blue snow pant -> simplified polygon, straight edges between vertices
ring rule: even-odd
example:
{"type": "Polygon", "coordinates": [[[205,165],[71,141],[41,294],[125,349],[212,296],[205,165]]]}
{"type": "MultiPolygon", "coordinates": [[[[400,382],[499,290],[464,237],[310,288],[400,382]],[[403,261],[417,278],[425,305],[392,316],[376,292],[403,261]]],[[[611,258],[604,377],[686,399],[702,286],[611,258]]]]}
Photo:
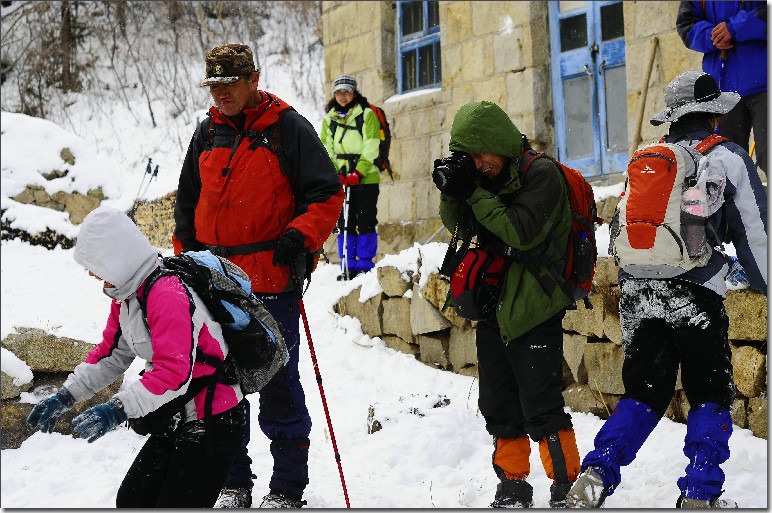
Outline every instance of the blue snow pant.
{"type": "Polygon", "coordinates": [[[619,308],[625,357],[622,372],[625,394],[595,438],[594,450],[587,454],[582,464],[582,470],[592,466],[602,477],[611,494],[621,480],[620,467],[629,464],[666,410],[673,397],[678,370],[680,364],[684,391],[691,406],[688,418],[684,452],[689,460],[685,476],[677,481],[683,496],[698,499],[711,499],[720,495],[725,476],[719,467],[729,456],[728,440],[732,430],[729,408],[734,398],[734,387],[728,337],[728,320],[721,296],[699,285],[677,280],[628,279],[622,281],[619,308]]]}
{"type": "Polygon", "coordinates": [[[348,206],[342,210],[338,225],[341,234],[337,237],[338,249],[338,254],[341,259],[341,269],[344,269],[344,239],[342,233],[346,231],[346,253],[349,273],[356,274],[369,271],[375,266],[373,260],[377,253],[377,235],[375,231],[377,224],[377,202],[379,194],[379,184],[360,184],[348,187],[348,206]],[[347,217],[344,215],[347,207],[347,217]]]}
{"type": "MultiPolygon", "coordinates": [[[[299,304],[295,291],[270,295],[257,294],[279,325],[289,353],[289,361],[259,393],[259,410],[258,421],[261,429],[270,441],[270,449],[273,459],[273,471],[269,486],[271,492],[279,493],[293,499],[300,500],[308,481],[308,462],[309,436],[312,423],[305,402],[305,397],[298,370],[299,350],[299,304]]],[[[252,475],[249,465],[251,461],[247,452],[250,425],[247,421],[241,453],[231,468],[225,487],[252,487],[252,475]]]]}

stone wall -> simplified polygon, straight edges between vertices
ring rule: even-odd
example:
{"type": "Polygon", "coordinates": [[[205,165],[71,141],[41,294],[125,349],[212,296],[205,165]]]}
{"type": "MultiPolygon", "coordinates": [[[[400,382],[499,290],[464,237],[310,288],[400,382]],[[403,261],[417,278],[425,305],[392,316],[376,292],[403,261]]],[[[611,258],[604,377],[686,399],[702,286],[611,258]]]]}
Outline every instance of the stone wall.
{"type": "MultiPolygon", "coordinates": [[[[418,287],[421,277],[417,275],[404,276],[394,267],[380,267],[375,270],[383,292],[362,303],[359,299],[361,288],[357,288],[337,303],[336,310],[340,315],[349,315],[360,320],[363,332],[369,336],[381,338],[388,347],[412,355],[429,366],[466,375],[477,376],[477,367],[475,338],[477,324],[458,317],[452,308],[443,309],[449,288],[448,280],[436,274],[428,276],[423,287],[418,287]]],[[[563,321],[564,371],[564,397],[567,405],[574,411],[591,413],[606,419],[624,392],[621,376],[621,368],[624,357],[618,313],[618,297],[617,268],[611,258],[601,258],[598,263],[593,291],[590,296],[593,307],[590,311],[581,305],[575,310],[568,311],[563,321]]],[[[737,396],[732,408],[733,421],[737,426],[750,429],[756,436],[767,438],[767,375],[766,371],[767,303],[763,295],[749,290],[729,291],[725,303],[730,322],[729,334],[737,396]]],[[[675,395],[665,416],[679,422],[685,422],[689,406],[678,377],[675,395]]]]}

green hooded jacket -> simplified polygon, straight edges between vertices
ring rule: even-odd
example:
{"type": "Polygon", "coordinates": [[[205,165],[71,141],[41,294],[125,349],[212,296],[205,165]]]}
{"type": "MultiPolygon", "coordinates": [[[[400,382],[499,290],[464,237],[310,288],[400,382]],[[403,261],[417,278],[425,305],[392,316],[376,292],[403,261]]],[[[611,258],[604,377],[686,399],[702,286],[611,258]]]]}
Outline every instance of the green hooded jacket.
{"type": "Polygon", "coordinates": [[[504,111],[492,102],[474,102],[461,107],[455,116],[451,130],[449,150],[471,153],[495,153],[509,158],[509,168],[501,171],[507,181],[494,193],[481,186],[487,179],[481,176],[471,197],[465,201],[441,195],[439,211],[443,224],[453,233],[457,226],[461,238],[469,225],[480,243],[501,243],[527,254],[540,264],[513,261],[509,269],[496,314],[502,338],[505,344],[527,332],[566,308],[573,302],[562,290],[555,276],[547,266],[560,261],[565,254],[569,239],[571,216],[565,181],[556,165],[550,159],[542,158],[535,160],[524,176],[520,176],[519,165],[523,150],[521,134],[504,111]],[[546,249],[551,242],[552,251],[546,249]]]}
{"type": "Polygon", "coordinates": [[[357,102],[349,110],[344,118],[339,117],[334,108],[327,112],[323,120],[320,137],[338,173],[342,174],[342,168],[346,167],[347,174],[354,170],[348,168],[351,164],[345,159],[337,157],[342,154],[359,155],[355,168],[362,174],[361,184],[380,184],[380,169],[373,164],[379,155],[380,137],[380,123],[376,114],[369,108],[364,108],[357,102]],[[361,135],[356,128],[356,120],[357,116],[364,116],[361,135]],[[334,134],[331,129],[331,124],[333,120],[345,126],[338,126],[334,134]]]}

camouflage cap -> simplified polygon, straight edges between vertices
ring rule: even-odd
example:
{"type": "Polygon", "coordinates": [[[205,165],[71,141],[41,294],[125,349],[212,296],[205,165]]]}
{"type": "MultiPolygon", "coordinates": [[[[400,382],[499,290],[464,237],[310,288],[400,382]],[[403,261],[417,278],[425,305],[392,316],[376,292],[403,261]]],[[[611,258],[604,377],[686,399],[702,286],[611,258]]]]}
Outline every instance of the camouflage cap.
{"type": "Polygon", "coordinates": [[[251,72],[258,71],[254,64],[252,51],[249,46],[242,44],[225,44],[212,49],[205,55],[206,78],[200,83],[200,87],[204,87],[214,85],[227,85],[235,83],[242,76],[249,75],[251,72]]]}

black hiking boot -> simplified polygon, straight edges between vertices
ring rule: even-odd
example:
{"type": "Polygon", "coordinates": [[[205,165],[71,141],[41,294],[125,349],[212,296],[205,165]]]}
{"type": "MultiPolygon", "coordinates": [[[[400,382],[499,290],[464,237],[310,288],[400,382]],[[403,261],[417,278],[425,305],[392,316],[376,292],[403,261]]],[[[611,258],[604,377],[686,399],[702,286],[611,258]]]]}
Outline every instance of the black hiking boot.
{"type": "Polygon", "coordinates": [[[284,508],[297,509],[302,507],[307,504],[304,500],[290,498],[282,494],[274,492],[270,492],[269,494],[263,497],[263,500],[259,507],[262,508],[284,508]]]}
{"type": "Polygon", "coordinates": [[[573,483],[553,483],[550,488],[550,495],[551,495],[549,503],[550,508],[568,508],[566,500],[566,496],[573,483]]]}
{"type": "Polygon", "coordinates": [[[489,505],[493,508],[531,508],[533,505],[533,489],[531,485],[523,479],[517,479],[513,480],[506,480],[498,483],[494,501],[489,505]]]}
{"type": "Polygon", "coordinates": [[[228,508],[243,509],[250,508],[252,503],[252,490],[247,488],[223,488],[213,508],[228,508]]]}

